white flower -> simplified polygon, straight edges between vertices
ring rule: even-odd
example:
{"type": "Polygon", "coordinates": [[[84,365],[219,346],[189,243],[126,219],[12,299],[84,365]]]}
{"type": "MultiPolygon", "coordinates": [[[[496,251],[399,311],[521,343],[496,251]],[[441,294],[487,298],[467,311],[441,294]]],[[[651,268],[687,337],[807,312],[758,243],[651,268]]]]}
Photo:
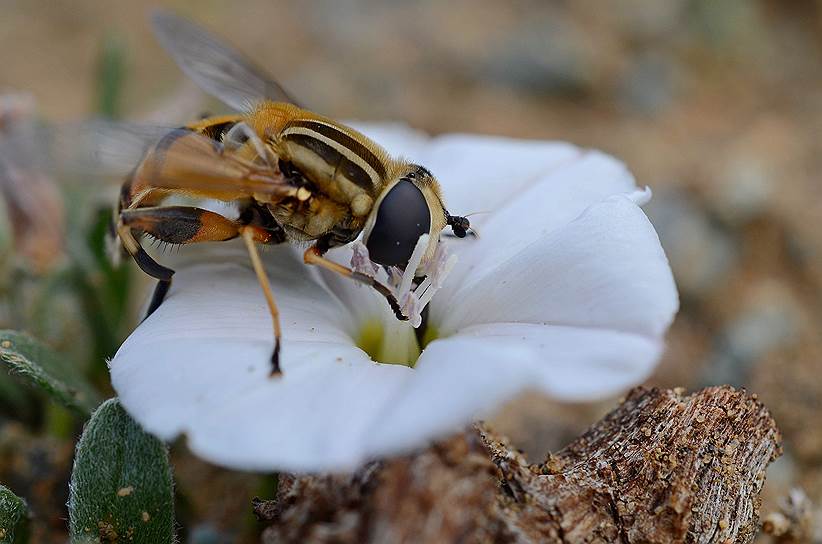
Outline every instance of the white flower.
{"type": "MultiPolygon", "coordinates": [[[[528,388],[560,399],[578,402],[613,395],[644,380],[652,370],[663,348],[663,336],[677,309],[677,295],[669,266],[654,229],[638,206],[648,199],[622,164],[606,155],[564,144],[453,134],[429,139],[402,127],[381,125],[360,128],[388,149],[426,166],[441,180],[449,211],[456,214],[490,211],[470,218],[481,235],[477,239],[444,239],[458,260],[429,305],[425,349],[420,353],[413,327],[396,320],[384,300],[370,289],[302,264],[300,250],[283,246],[264,252],[283,325],[282,378],[268,379],[272,335],[266,304],[242,246],[231,243],[185,248],[169,297],[124,343],[111,363],[112,381],[125,408],[149,431],[168,441],[184,433],[192,450],[211,462],[240,469],[313,471],[350,469],[371,458],[407,451],[457,429],[528,388]]],[[[351,247],[331,251],[340,262],[351,262],[351,247]]]]}

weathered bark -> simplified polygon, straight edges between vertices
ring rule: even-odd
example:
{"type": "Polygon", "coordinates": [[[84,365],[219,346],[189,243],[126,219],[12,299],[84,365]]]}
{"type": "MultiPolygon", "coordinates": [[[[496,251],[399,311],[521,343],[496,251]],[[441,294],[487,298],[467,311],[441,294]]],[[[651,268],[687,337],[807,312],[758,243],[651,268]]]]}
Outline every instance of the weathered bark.
{"type": "Polygon", "coordinates": [[[714,387],[686,396],[680,391],[634,389],[620,406],[563,450],[537,465],[530,465],[503,440],[482,425],[415,454],[370,465],[352,476],[283,476],[276,500],[255,502],[257,517],[272,524],[264,533],[263,542],[375,542],[522,542],[591,543],[595,542],[724,543],[751,542],[757,530],[759,497],[767,465],[779,455],[781,437],[771,417],[758,400],[728,387],[714,387]]]}

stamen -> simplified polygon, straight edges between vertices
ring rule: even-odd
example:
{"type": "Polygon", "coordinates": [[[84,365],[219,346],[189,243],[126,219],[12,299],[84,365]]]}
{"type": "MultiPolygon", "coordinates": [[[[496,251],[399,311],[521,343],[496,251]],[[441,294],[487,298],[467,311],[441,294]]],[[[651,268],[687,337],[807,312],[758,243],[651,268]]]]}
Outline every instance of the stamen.
{"type": "Polygon", "coordinates": [[[420,264],[427,248],[430,237],[428,234],[423,234],[419,239],[409,260],[405,269],[397,294],[398,301],[402,299],[406,293],[410,292],[413,280],[416,274],[416,271],[420,264]]]}
{"type": "Polygon", "coordinates": [[[397,291],[398,290],[403,277],[404,271],[397,267],[390,267],[387,273],[389,285],[397,291]]]}
{"type": "MultiPolygon", "coordinates": [[[[438,244],[433,257],[426,266],[424,272],[426,276],[426,279],[431,279],[431,281],[435,281],[439,278],[441,278],[448,256],[448,250],[444,244],[438,244]]],[[[434,285],[439,289],[439,285],[434,285]]]]}
{"type": "Polygon", "coordinates": [[[422,324],[422,312],[442,285],[457,261],[457,256],[449,254],[448,250],[444,244],[439,243],[433,257],[422,269],[425,277],[413,290],[413,281],[427,249],[430,236],[426,234],[420,237],[404,271],[394,266],[386,270],[371,262],[366,246],[359,241],[352,243],[353,252],[350,264],[355,271],[378,279],[389,288],[399,303],[402,314],[409,318],[410,323],[415,329],[422,324]]]}
{"type": "Polygon", "coordinates": [[[384,285],[392,286],[388,272],[382,267],[376,266],[377,270],[376,272],[375,279],[384,285]]]}
{"type": "Polygon", "coordinates": [[[422,324],[422,307],[419,299],[414,291],[408,291],[399,301],[403,314],[409,317],[409,321],[413,328],[417,328],[422,324]]]}
{"type": "Polygon", "coordinates": [[[432,259],[428,262],[424,268],[425,277],[416,288],[406,297],[401,298],[400,302],[404,315],[408,316],[413,326],[418,327],[422,323],[421,314],[424,309],[443,284],[446,278],[457,262],[457,255],[449,255],[447,248],[444,244],[439,244],[432,259]]]}
{"type": "Polygon", "coordinates": [[[417,287],[414,292],[419,296],[417,297],[422,297],[428,288],[431,286],[432,282],[429,276],[426,276],[423,280],[417,287]]]}

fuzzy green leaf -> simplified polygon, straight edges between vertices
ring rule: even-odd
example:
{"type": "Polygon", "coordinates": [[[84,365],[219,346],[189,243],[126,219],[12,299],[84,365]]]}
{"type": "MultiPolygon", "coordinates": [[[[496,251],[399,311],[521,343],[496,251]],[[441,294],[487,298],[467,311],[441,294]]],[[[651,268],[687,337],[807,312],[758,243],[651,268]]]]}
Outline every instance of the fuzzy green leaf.
{"type": "Polygon", "coordinates": [[[0,485],[0,544],[8,544],[21,543],[27,541],[28,509],[25,501],[17,496],[10,490],[4,486],[0,485]]]}
{"type": "Polygon", "coordinates": [[[0,330],[0,361],[8,365],[12,373],[21,377],[43,390],[54,399],[84,416],[88,416],[100,403],[99,395],[80,373],[71,368],[61,357],[46,346],[25,333],[7,330],[0,330]]]}
{"type": "Polygon", "coordinates": [[[166,446],[162,442],[143,431],[120,405],[117,399],[110,399],[101,405],[87,424],[78,444],[71,478],[69,504],[70,531],[73,542],[122,541],[137,543],[163,544],[174,542],[173,484],[166,446]]]}

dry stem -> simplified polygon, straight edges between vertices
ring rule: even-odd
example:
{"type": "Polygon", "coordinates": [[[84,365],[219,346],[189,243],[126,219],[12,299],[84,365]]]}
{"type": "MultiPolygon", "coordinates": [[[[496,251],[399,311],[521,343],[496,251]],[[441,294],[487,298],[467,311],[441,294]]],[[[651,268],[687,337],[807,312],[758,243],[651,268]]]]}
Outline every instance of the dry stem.
{"type": "Polygon", "coordinates": [[[263,538],[263,542],[347,542],[356,543],[433,542],[678,543],[751,543],[758,527],[759,493],[763,485],[766,466],[780,454],[780,434],[766,409],[754,398],[728,387],[713,387],[685,396],[680,390],[634,389],[621,405],[567,447],[538,465],[531,465],[503,439],[481,425],[418,453],[369,465],[353,476],[283,476],[276,500],[255,502],[257,517],[271,523],[263,538]]]}

